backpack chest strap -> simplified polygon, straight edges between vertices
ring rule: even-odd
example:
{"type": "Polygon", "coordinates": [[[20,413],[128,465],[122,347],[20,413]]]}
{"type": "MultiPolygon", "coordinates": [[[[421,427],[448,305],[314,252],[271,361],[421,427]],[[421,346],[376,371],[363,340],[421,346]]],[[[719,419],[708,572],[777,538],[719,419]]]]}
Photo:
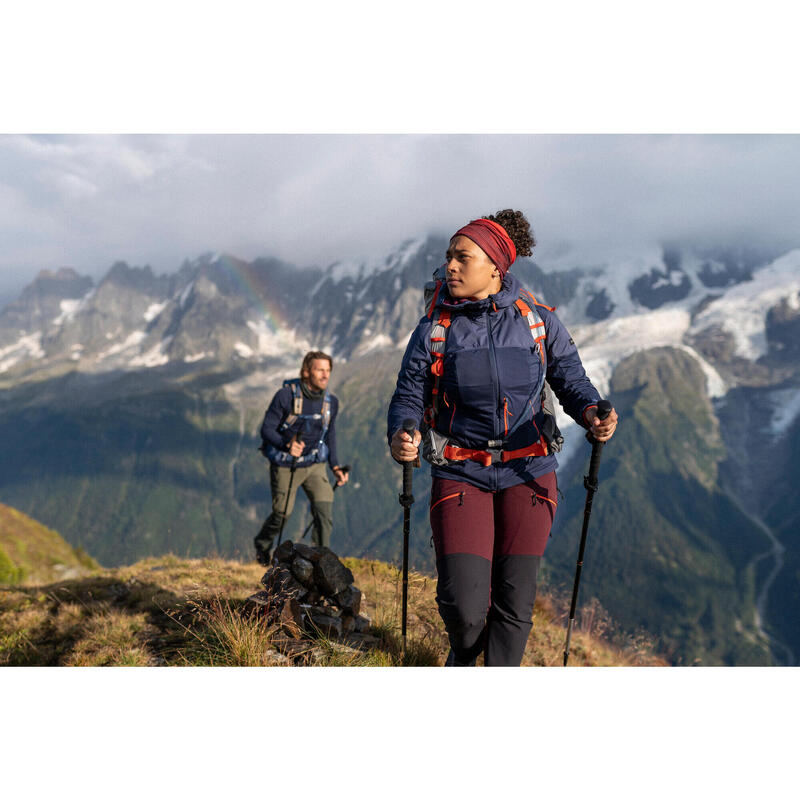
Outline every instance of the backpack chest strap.
{"type": "Polygon", "coordinates": [[[318,419],[322,419],[322,429],[320,440],[321,442],[330,426],[331,412],[331,404],[330,393],[326,390],[324,397],[321,413],[307,414],[302,414],[303,404],[302,390],[297,382],[291,382],[290,386],[293,394],[292,413],[287,415],[281,425],[281,429],[285,430],[290,427],[299,419],[310,419],[314,420],[318,419]]]}

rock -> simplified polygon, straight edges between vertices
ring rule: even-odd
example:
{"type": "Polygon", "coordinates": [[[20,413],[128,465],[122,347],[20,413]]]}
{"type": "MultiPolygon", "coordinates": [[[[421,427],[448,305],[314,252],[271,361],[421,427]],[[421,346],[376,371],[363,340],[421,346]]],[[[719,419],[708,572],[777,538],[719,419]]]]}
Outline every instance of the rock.
{"type": "Polygon", "coordinates": [[[295,638],[300,638],[302,634],[302,629],[304,617],[300,604],[295,598],[288,598],[284,603],[278,621],[281,626],[281,630],[288,636],[295,638]]]}
{"type": "Polygon", "coordinates": [[[291,571],[300,583],[309,588],[313,582],[314,564],[307,559],[297,555],[291,563],[291,571]]]}
{"type": "Polygon", "coordinates": [[[311,650],[313,645],[307,640],[297,639],[286,637],[273,637],[272,643],[278,651],[292,659],[304,656],[311,650]]]}
{"type": "Polygon", "coordinates": [[[355,628],[355,616],[349,613],[345,609],[340,617],[342,624],[343,633],[347,634],[354,632],[355,628]]]}
{"type": "Polygon", "coordinates": [[[310,613],[313,610],[329,616],[339,618],[342,613],[340,610],[332,606],[325,605],[311,604],[307,602],[304,602],[300,604],[301,611],[306,614],[310,613]]]}
{"type": "Polygon", "coordinates": [[[342,623],[340,619],[330,615],[312,606],[307,612],[305,624],[306,629],[319,635],[323,635],[332,639],[337,639],[341,638],[342,632],[342,623]]]}
{"type": "Polygon", "coordinates": [[[314,647],[305,655],[305,659],[313,665],[315,666],[323,664],[328,658],[328,653],[326,649],[321,647],[314,647]]]}
{"type": "Polygon", "coordinates": [[[343,642],[349,646],[364,650],[372,649],[380,645],[380,638],[357,632],[349,634],[343,638],[343,642]]]}
{"type": "Polygon", "coordinates": [[[358,657],[362,654],[361,650],[339,642],[331,642],[331,648],[336,654],[353,657],[358,657]]]}
{"type": "Polygon", "coordinates": [[[265,653],[266,656],[277,665],[287,665],[289,662],[289,658],[285,655],[281,653],[275,648],[269,648],[265,653]]]}
{"type": "Polygon", "coordinates": [[[282,564],[279,564],[269,569],[262,578],[261,582],[269,592],[275,595],[293,597],[301,600],[307,593],[306,588],[296,580],[290,569],[282,564]]]}
{"type": "Polygon", "coordinates": [[[346,589],[353,581],[353,574],[328,548],[321,548],[322,554],[314,566],[314,580],[321,592],[325,595],[334,595],[346,589]]]}
{"type": "Polygon", "coordinates": [[[306,559],[314,563],[319,560],[322,554],[322,550],[319,548],[310,546],[300,542],[294,544],[296,554],[301,557],[306,559]]]}
{"type": "Polygon", "coordinates": [[[368,629],[372,622],[371,618],[367,615],[362,615],[360,614],[355,617],[355,629],[357,633],[362,633],[368,629]]]}
{"type": "Polygon", "coordinates": [[[255,594],[247,598],[243,607],[243,613],[246,615],[266,615],[271,611],[274,605],[274,598],[266,591],[260,591],[255,594]]]}
{"type": "Polygon", "coordinates": [[[290,562],[294,556],[294,545],[292,541],[286,540],[281,543],[275,550],[273,558],[279,562],[290,562]]]}
{"type": "Polygon", "coordinates": [[[276,579],[276,572],[282,568],[275,566],[270,566],[264,574],[261,579],[261,584],[267,588],[271,587],[276,579]]]}
{"type": "Polygon", "coordinates": [[[350,586],[334,595],[334,601],[340,608],[352,611],[354,615],[358,615],[361,605],[361,601],[362,595],[359,589],[355,585],[351,584],[350,586]]]}
{"type": "Polygon", "coordinates": [[[332,617],[341,618],[342,611],[334,606],[327,603],[316,607],[320,609],[320,610],[332,617]]]}
{"type": "Polygon", "coordinates": [[[316,605],[320,603],[323,599],[321,594],[317,588],[311,588],[308,593],[304,599],[305,602],[311,605],[316,605]]]}

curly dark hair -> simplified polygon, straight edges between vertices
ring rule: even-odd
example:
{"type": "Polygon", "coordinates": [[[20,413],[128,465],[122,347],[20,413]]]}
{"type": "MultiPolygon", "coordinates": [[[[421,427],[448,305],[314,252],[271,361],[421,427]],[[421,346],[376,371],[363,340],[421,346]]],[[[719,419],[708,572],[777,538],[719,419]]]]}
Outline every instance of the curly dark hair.
{"type": "Polygon", "coordinates": [[[482,218],[498,223],[505,229],[515,246],[518,256],[526,257],[532,255],[532,249],[536,244],[536,239],[528,221],[524,216],[523,212],[511,209],[504,209],[493,215],[487,215],[482,218]]]}

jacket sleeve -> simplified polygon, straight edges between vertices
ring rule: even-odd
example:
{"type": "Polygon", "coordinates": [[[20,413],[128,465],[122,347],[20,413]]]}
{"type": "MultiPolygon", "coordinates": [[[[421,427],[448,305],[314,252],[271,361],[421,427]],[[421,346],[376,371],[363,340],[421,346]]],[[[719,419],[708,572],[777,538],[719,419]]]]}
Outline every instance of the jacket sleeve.
{"type": "Polygon", "coordinates": [[[328,429],[326,435],[326,442],[329,448],[328,463],[331,469],[339,465],[337,450],[335,424],[338,412],[338,398],[332,394],[331,399],[331,417],[328,429]]]}
{"type": "Polygon", "coordinates": [[[262,440],[278,449],[284,449],[287,441],[278,430],[280,426],[288,414],[291,403],[292,392],[290,388],[281,388],[274,396],[265,414],[260,431],[262,440]]]}
{"type": "Polygon", "coordinates": [[[568,331],[555,314],[537,304],[537,310],[545,323],[547,367],[547,381],[567,414],[582,427],[587,427],[583,415],[584,411],[598,403],[600,395],[587,376],[576,347],[568,331]]]}
{"type": "Polygon", "coordinates": [[[404,421],[409,418],[414,419],[416,428],[420,428],[426,400],[429,396],[432,380],[430,372],[430,356],[428,350],[428,340],[431,322],[424,316],[410,337],[398,374],[396,387],[390,402],[387,417],[387,438],[390,443],[392,435],[402,427],[404,421]]]}

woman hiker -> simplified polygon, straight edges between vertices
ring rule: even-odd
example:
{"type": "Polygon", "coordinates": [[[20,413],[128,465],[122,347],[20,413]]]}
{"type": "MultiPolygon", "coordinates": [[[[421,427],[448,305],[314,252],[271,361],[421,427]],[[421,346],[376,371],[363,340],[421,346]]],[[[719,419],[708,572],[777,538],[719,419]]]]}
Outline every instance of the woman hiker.
{"type": "Polygon", "coordinates": [[[509,209],[471,222],[453,235],[446,255],[445,280],[409,340],[388,412],[388,435],[392,458],[401,463],[416,459],[421,445],[423,456],[433,464],[430,515],[438,574],[437,603],[451,646],[446,666],[472,666],[481,652],[487,666],[519,666],[530,630],[539,568],[557,506],[556,459],[548,445],[547,430],[552,431],[541,405],[544,377],[567,413],[599,441],[611,439],[618,420],[615,410],[602,422],[595,415],[600,396],[586,375],[573,340],[552,309],[536,302],[509,270],[517,255],[529,256],[536,243],[524,214],[509,209]],[[401,429],[408,418],[416,422],[413,438],[401,429]]]}

